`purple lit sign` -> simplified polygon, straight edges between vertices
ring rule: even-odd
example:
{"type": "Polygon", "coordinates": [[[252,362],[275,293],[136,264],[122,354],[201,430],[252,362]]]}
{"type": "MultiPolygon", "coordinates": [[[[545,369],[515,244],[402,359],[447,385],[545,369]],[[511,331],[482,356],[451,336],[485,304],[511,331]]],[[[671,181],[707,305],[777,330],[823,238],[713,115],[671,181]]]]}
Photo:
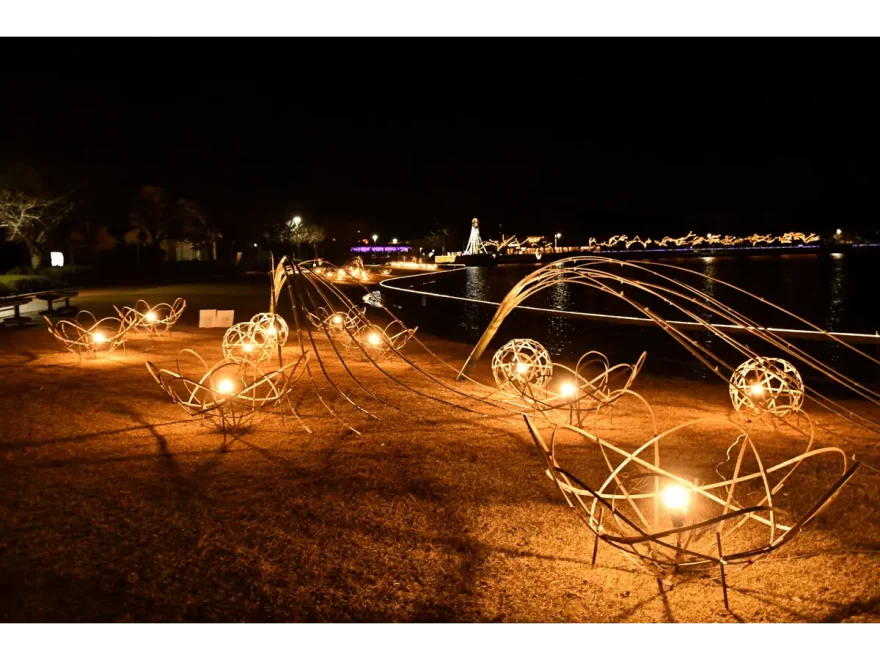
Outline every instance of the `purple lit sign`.
{"type": "Polygon", "coordinates": [[[412,251],[412,246],[404,245],[395,245],[377,246],[355,246],[351,247],[351,252],[364,253],[399,253],[412,251]]]}

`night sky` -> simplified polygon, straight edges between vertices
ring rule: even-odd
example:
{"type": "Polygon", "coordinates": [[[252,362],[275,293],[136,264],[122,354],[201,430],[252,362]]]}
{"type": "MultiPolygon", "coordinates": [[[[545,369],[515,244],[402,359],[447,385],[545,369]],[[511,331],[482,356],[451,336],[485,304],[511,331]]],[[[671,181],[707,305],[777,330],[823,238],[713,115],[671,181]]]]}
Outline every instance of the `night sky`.
{"type": "Polygon", "coordinates": [[[246,234],[248,226],[297,213],[342,235],[356,227],[388,237],[419,238],[434,228],[449,227],[466,234],[471,217],[480,217],[484,235],[562,232],[573,239],[622,233],[660,236],[677,232],[826,231],[839,224],[875,227],[880,155],[878,140],[878,47],[875,41],[789,40],[294,39],[6,40],[0,41],[4,90],[0,98],[0,166],[8,172],[25,165],[35,168],[55,191],[77,187],[96,197],[121,200],[120,210],[140,184],[157,185],[203,204],[220,225],[246,234]]]}

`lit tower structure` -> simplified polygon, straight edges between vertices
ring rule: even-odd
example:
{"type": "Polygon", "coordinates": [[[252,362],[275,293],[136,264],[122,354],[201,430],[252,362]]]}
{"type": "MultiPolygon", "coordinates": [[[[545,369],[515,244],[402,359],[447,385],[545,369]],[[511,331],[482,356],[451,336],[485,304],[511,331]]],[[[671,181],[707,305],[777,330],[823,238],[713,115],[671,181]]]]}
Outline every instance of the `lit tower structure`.
{"type": "Polygon", "coordinates": [[[463,253],[465,255],[475,255],[486,251],[481,240],[479,230],[479,222],[477,218],[473,218],[472,223],[472,227],[467,245],[463,253]]]}

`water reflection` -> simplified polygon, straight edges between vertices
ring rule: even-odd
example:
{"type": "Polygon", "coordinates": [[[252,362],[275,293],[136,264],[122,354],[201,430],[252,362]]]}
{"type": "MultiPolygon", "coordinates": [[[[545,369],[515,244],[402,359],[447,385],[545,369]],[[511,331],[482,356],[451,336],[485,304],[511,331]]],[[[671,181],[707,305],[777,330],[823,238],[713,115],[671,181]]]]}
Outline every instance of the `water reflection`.
{"type": "MultiPolygon", "coordinates": [[[[466,267],[464,286],[462,296],[470,299],[483,300],[488,300],[489,287],[487,281],[487,269],[478,267],[466,267]]],[[[485,325],[483,305],[475,304],[463,304],[462,314],[459,319],[459,327],[465,330],[468,336],[477,339],[481,334],[485,325]]]]}
{"type": "MultiPolygon", "coordinates": [[[[572,338],[574,334],[572,324],[568,318],[557,316],[549,316],[547,324],[548,330],[548,350],[553,354],[566,354],[573,343],[572,338]]],[[[561,310],[571,310],[571,285],[564,282],[558,282],[549,289],[550,306],[554,309],[561,310]]]]}
{"type": "MultiPolygon", "coordinates": [[[[700,289],[706,296],[714,298],[715,292],[716,284],[713,280],[707,278],[717,278],[717,268],[716,257],[708,256],[700,258],[700,271],[705,277],[701,278],[701,284],[700,289]]],[[[711,351],[716,340],[715,335],[710,332],[700,332],[701,336],[697,338],[705,347],[711,351]]],[[[718,323],[719,319],[713,317],[711,312],[703,308],[699,308],[698,314],[706,323],[718,323]]],[[[699,378],[706,379],[710,374],[700,366],[695,364],[692,371],[697,374],[699,378]]]]}
{"type": "MultiPolygon", "coordinates": [[[[843,316],[846,293],[845,264],[845,256],[841,253],[831,253],[830,300],[825,325],[826,330],[839,330],[843,316]]],[[[840,361],[840,346],[835,343],[829,346],[830,359],[832,363],[840,361]]]]}
{"type": "MultiPolygon", "coordinates": [[[[716,297],[739,312],[769,327],[800,327],[792,318],[761,302],[700,276],[706,276],[730,283],[831,331],[873,333],[880,324],[880,314],[873,305],[864,303],[873,299],[880,263],[877,251],[841,254],[691,257],[679,260],[663,260],[696,272],[679,276],[707,296],[716,297]]],[[[583,351],[594,349],[609,353],[620,350],[620,361],[632,360],[634,351],[648,350],[652,368],[667,360],[676,374],[689,365],[696,369],[702,368],[660,329],[642,328],[522,312],[508,319],[499,333],[506,337],[531,337],[543,343],[556,357],[574,361],[583,351]]],[[[532,264],[513,264],[487,268],[467,268],[442,278],[430,278],[422,285],[427,290],[454,296],[500,301],[513,285],[536,269],[532,264]]],[[[417,324],[440,334],[453,335],[465,341],[476,341],[485,329],[496,308],[451,300],[442,304],[442,313],[430,298],[425,309],[414,300],[421,317],[417,324]]],[[[620,301],[580,285],[553,285],[527,301],[526,305],[585,312],[634,315],[634,311],[620,301]]],[[[840,369],[854,367],[849,350],[831,350],[832,343],[811,342],[802,346],[823,362],[835,359],[840,369]]],[[[724,359],[736,360],[726,343],[711,334],[699,332],[692,336],[724,359]]],[[[709,323],[726,322],[703,311],[700,316],[709,323]]]]}

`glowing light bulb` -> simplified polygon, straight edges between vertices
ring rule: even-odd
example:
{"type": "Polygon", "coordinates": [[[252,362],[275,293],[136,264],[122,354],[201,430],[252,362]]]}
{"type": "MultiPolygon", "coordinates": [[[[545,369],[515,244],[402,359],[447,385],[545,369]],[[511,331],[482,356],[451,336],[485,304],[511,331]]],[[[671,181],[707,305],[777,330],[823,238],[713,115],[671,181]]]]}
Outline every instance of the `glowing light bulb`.
{"type": "Polygon", "coordinates": [[[158,317],[154,311],[150,311],[146,313],[145,317],[147,321],[152,323],[156,321],[158,317]]]}
{"type": "Polygon", "coordinates": [[[223,393],[229,393],[233,391],[235,387],[233,381],[227,378],[219,381],[217,388],[218,392],[223,393]]]}
{"type": "Polygon", "coordinates": [[[687,511],[690,503],[690,494],[688,490],[682,486],[677,484],[670,484],[664,488],[661,494],[661,499],[664,507],[671,512],[675,514],[682,514],[687,511]]]}
{"type": "Polygon", "coordinates": [[[254,346],[250,343],[244,343],[242,346],[243,351],[247,353],[248,353],[252,352],[254,346]]]}
{"type": "Polygon", "coordinates": [[[560,388],[560,392],[565,398],[570,398],[576,395],[577,389],[575,385],[571,382],[567,382],[562,384],[560,388]]]}
{"type": "Polygon", "coordinates": [[[519,363],[516,367],[516,372],[519,374],[525,374],[529,369],[529,365],[524,363],[519,363]]]}
{"type": "Polygon", "coordinates": [[[761,396],[764,392],[764,388],[760,383],[756,383],[750,387],[750,391],[752,395],[757,396],[761,396]]]}
{"type": "Polygon", "coordinates": [[[381,343],[381,338],[376,332],[372,332],[368,337],[368,341],[371,345],[376,346],[381,343]]]}
{"type": "Polygon", "coordinates": [[[274,325],[270,325],[266,330],[267,334],[271,336],[275,336],[277,333],[277,331],[274,325]]]}
{"type": "Polygon", "coordinates": [[[94,343],[99,344],[106,342],[106,338],[104,334],[100,332],[96,332],[92,334],[94,343]]]}
{"type": "Polygon", "coordinates": [[[342,316],[339,314],[335,314],[332,318],[332,323],[336,325],[341,325],[342,323],[342,316]]]}

